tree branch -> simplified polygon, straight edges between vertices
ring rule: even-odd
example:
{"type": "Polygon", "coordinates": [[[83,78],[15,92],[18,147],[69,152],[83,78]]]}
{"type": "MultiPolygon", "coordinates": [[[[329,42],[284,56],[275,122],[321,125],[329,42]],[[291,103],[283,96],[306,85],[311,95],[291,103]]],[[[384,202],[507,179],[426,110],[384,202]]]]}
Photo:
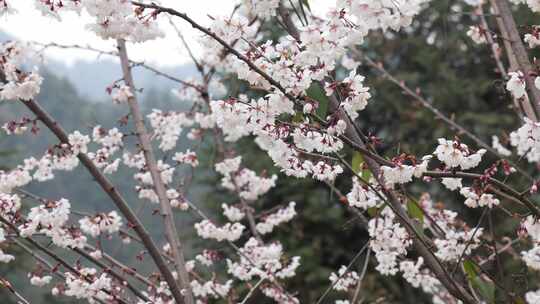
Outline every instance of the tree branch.
{"type": "Polygon", "coordinates": [[[523,72],[530,101],[525,104],[522,101],[522,105],[528,118],[534,121],[538,121],[538,115],[540,115],[540,92],[535,86],[533,77],[534,69],[529,59],[528,54],[522,41],[509,4],[507,0],[490,0],[491,4],[496,10],[498,12],[497,23],[503,37],[506,53],[512,69],[518,69],[523,72]]]}
{"type": "Polygon", "coordinates": [[[175,261],[174,265],[178,275],[178,281],[184,292],[184,300],[186,304],[193,304],[194,301],[190,285],[189,275],[186,268],[182,247],[176,227],[171,205],[166,193],[166,189],[160,174],[151,144],[150,137],[145,127],[143,118],[136,95],[136,90],[130,67],[125,40],[117,40],[119,55],[125,83],[129,86],[132,94],[128,99],[128,103],[134,122],[141,149],[144,155],[147,169],[150,173],[152,178],[154,188],[160,203],[160,209],[165,228],[165,234],[171,248],[172,255],[175,261]]]}
{"type": "MultiPolygon", "coordinates": [[[[176,283],[174,278],[165,261],[160,254],[160,252],[146,229],[130,207],[127,202],[111,182],[100,171],[93,162],[86,154],[81,153],[77,156],[103,190],[111,199],[116,206],[125,217],[140,238],[145,247],[149,252],[154,262],[168,284],[175,299],[178,303],[182,303],[182,294],[176,283]]],[[[25,106],[40,119],[49,130],[63,143],[69,144],[68,135],[62,127],[34,100],[20,101],[25,106]]]]}

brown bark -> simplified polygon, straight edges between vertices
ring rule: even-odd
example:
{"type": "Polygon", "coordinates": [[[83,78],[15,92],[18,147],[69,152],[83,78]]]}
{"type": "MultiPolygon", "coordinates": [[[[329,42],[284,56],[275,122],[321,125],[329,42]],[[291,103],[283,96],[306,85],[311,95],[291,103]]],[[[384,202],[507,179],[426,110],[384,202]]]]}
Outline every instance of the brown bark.
{"type": "Polygon", "coordinates": [[[538,121],[538,115],[540,115],[540,92],[536,87],[534,83],[534,69],[529,59],[528,54],[522,41],[516,24],[512,14],[511,8],[507,0],[491,0],[491,5],[498,14],[497,19],[497,24],[502,36],[506,52],[510,65],[510,69],[515,71],[520,70],[524,75],[528,94],[528,98],[523,98],[520,100],[523,110],[528,118],[534,121],[538,121]]]}
{"type": "Polygon", "coordinates": [[[184,293],[184,300],[186,304],[194,304],[194,299],[191,290],[188,272],[186,268],[182,247],[175,223],[171,205],[166,193],[166,189],[162,179],[152,147],[149,134],[146,129],[143,118],[136,95],[136,90],[133,79],[125,42],[124,40],[117,40],[119,55],[125,83],[126,83],[132,92],[132,96],[128,98],[128,103],[134,122],[141,149],[144,155],[147,169],[151,174],[153,185],[159,201],[161,214],[165,228],[165,235],[169,243],[178,277],[178,282],[184,293]]]}
{"type": "MultiPolygon", "coordinates": [[[[178,303],[182,303],[183,298],[181,292],[176,283],[174,277],[168,267],[159,250],[146,229],[123,197],[110,181],[104,176],[87,155],[82,153],[77,156],[83,165],[84,165],[95,180],[108,195],[116,206],[127,220],[141,240],[144,246],[148,251],[150,255],[164,279],[169,285],[174,298],[178,303]]],[[[63,143],[69,143],[68,135],[60,125],[34,100],[28,101],[21,101],[30,111],[34,113],[45,126],[63,143]]]]}

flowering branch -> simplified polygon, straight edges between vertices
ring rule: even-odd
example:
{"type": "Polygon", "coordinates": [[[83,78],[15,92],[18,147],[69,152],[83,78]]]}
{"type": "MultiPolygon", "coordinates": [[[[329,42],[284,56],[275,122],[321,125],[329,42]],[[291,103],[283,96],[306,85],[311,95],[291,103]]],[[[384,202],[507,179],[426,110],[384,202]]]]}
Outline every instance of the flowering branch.
{"type": "Polygon", "coordinates": [[[158,171],[157,164],[150,141],[150,137],[146,129],[142,115],[140,111],[137,98],[135,94],[136,90],[130,68],[125,41],[123,40],[117,40],[118,50],[125,82],[133,93],[128,98],[128,103],[134,122],[141,149],[144,155],[146,162],[146,166],[151,175],[154,187],[160,203],[161,213],[165,227],[165,234],[170,245],[176,268],[178,274],[180,287],[184,290],[184,300],[186,304],[193,304],[194,301],[189,282],[189,275],[186,269],[184,256],[182,251],[182,247],[175,224],[171,206],[166,193],[166,189],[162,180],[160,171],[158,171]]]}
{"type": "Polygon", "coordinates": [[[489,0],[498,13],[497,20],[498,27],[503,35],[506,53],[512,67],[518,68],[524,75],[526,84],[526,88],[529,92],[532,106],[528,105],[523,106],[528,118],[534,121],[537,121],[540,114],[540,90],[536,89],[534,78],[534,70],[529,60],[527,52],[519,34],[511,9],[507,0],[489,0]]]}
{"type": "MultiPolygon", "coordinates": [[[[81,153],[77,155],[81,162],[87,169],[104,191],[106,192],[117,207],[132,225],[133,228],[149,252],[158,268],[170,287],[174,297],[180,304],[183,297],[175,282],[175,280],[167,266],[164,260],[161,256],[157,247],[144,226],[136,216],[122,196],[114,186],[99,170],[91,159],[85,154],[81,153]]],[[[34,100],[20,101],[24,105],[38,117],[61,142],[69,144],[68,135],[58,123],[34,100]]]]}
{"type": "MultiPolygon", "coordinates": [[[[499,152],[484,141],[461,125],[457,123],[444,114],[439,110],[430,102],[423,97],[418,93],[414,91],[403,82],[396,78],[387,71],[381,63],[377,63],[367,56],[361,56],[365,61],[370,66],[381,72],[382,76],[398,86],[406,94],[412,97],[416,100],[419,101],[422,106],[430,111],[438,118],[445,123],[451,128],[466,136],[480,146],[499,158],[500,159],[507,159],[499,153],[499,152]]],[[[531,182],[533,178],[526,172],[510,160],[506,160],[531,182]]]]}

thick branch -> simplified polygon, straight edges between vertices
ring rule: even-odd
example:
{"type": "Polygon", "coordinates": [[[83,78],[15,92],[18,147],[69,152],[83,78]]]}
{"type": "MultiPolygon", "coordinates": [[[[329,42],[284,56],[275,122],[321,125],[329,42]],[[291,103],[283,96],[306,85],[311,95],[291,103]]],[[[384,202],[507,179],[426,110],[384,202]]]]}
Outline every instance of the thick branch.
{"type": "Polygon", "coordinates": [[[523,72],[530,101],[527,105],[522,103],[525,112],[529,119],[534,121],[538,121],[538,115],[540,115],[540,92],[536,87],[534,83],[534,69],[529,59],[528,54],[522,41],[509,4],[507,0],[491,0],[491,4],[498,11],[497,23],[503,37],[507,56],[508,56],[511,68],[518,69],[523,72]]]}
{"type": "MultiPolygon", "coordinates": [[[[165,261],[160,254],[160,252],[146,229],[130,207],[127,202],[110,181],[104,176],[87,155],[82,153],[77,156],[81,162],[87,169],[96,181],[111,199],[133,228],[150,254],[154,262],[168,284],[175,299],[179,303],[181,303],[182,295],[170,270],[169,270],[165,261]]],[[[69,144],[68,135],[60,125],[33,99],[28,101],[21,101],[30,111],[34,113],[55,136],[63,143],[69,144]]]]}
{"type": "Polygon", "coordinates": [[[117,40],[119,55],[125,83],[128,85],[132,93],[131,97],[128,98],[128,102],[135,126],[141,149],[144,155],[147,169],[151,175],[155,191],[159,200],[161,213],[165,228],[165,234],[169,243],[174,260],[180,286],[185,293],[184,299],[186,304],[193,304],[194,301],[190,286],[189,275],[185,263],[185,259],[182,251],[182,247],[176,227],[171,205],[166,193],[166,189],[161,176],[151,144],[150,136],[145,127],[143,117],[141,113],[136,95],[136,90],[132,75],[125,42],[124,40],[117,40]]]}

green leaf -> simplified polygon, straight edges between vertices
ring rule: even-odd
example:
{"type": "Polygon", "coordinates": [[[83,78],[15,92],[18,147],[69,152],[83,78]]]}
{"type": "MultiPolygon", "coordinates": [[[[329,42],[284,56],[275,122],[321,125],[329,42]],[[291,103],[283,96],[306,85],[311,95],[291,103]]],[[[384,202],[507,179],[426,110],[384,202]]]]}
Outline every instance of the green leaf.
{"type": "Polygon", "coordinates": [[[317,101],[319,104],[318,108],[316,112],[320,117],[325,118],[327,117],[328,111],[329,99],[324,90],[318,83],[314,82],[313,82],[310,87],[306,90],[307,96],[317,101]]]}
{"type": "Polygon", "coordinates": [[[366,169],[362,171],[362,178],[367,181],[369,182],[370,178],[371,180],[372,175],[371,171],[368,169],[366,169]]]}
{"type": "Polygon", "coordinates": [[[356,151],[355,151],[352,158],[351,163],[352,168],[354,172],[354,173],[359,174],[361,173],[362,167],[364,162],[362,154],[356,151]]]}
{"type": "Polygon", "coordinates": [[[302,112],[296,112],[296,113],[292,119],[292,122],[296,123],[300,123],[304,121],[304,116],[302,112]]]}
{"type": "Polygon", "coordinates": [[[407,210],[410,216],[416,219],[422,224],[424,223],[424,214],[422,210],[417,204],[417,203],[411,200],[409,200],[407,204],[407,210]]]}
{"type": "Polygon", "coordinates": [[[487,303],[495,303],[495,286],[492,282],[484,280],[478,275],[478,271],[477,267],[471,260],[466,260],[463,262],[463,266],[469,280],[474,288],[478,290],[479,293],[486,302],[487,303]]]}
{"type": "Polygon", "coordinates": [[[362,177],[365,181],[369,181],[371,179],[372,175],[371,171],[368,169],[363,169],[364,161],[363,157],[361,153],[357,151],[355,151],[352,158],[351,163],[352,168],[354,172],[362,177]]]}
{"type": "Polygon", "coordinates": [[[465,260],[463,263],[463,265],[469,279],[470,280],[471,280],[477,277],[477,273],[476,266],[469,260],[465,260]]]}
{"type": "Polygon", "coordinates": [[[371,207],[370,209],[369,207],[367,211],[370,216],[370,217],[374,217],[378,214],[378,210],[380,210],[376,207],[371,207]]]}
{"type": "Polygon", "coordinates": [[[526,304],[525,300],[521,297],[519,297],[515,299],[514,304],[526,304]]]}
{"type": "Polygon", "coordinates": [[[486,281],[481,279],[480,277],[476,277],[472,282],[473,282],[473,286],[475,286],[478,290],[483,299],[488,303],[494,303],[495,301],[495,285],[491,282],[486,281]]]}

